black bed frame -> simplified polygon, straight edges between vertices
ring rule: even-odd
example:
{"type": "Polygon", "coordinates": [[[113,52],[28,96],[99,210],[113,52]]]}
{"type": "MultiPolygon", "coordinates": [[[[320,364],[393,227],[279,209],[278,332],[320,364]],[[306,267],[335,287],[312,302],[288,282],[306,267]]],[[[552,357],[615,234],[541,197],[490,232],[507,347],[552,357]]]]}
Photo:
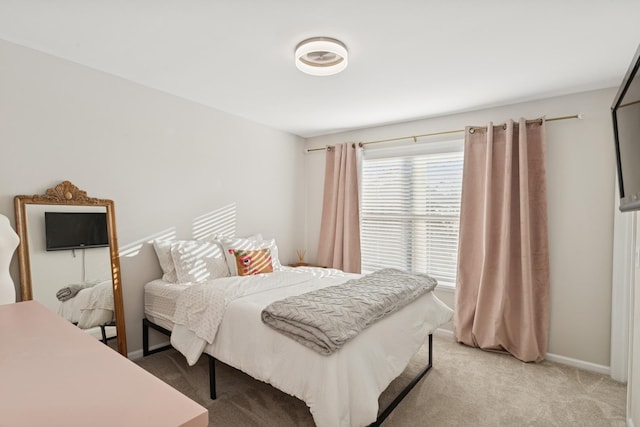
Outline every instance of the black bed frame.
{"type": "MultiPolygon", "coordinates": [[[[116,326],[116,325],[115,321],[110,321],[112,322],[109,322],[98,325],[100,327],[101,333],[102,338],[100,339],[104,344],[108,344],[108,341],[113,340],[117,338],[117,336],[107,337],[106,331],[106,327],[109,326],[116,326]]],[[[71,322],[77,327],[78,323],[79,322],[71,322]]]]}
{"type": "MultiPolygon", "coordinates": [[[[410,382],[380,414],[376,420],[370,426],[379,426],[391,413],[404,398],[426,374],[432,367],[432,334],[428,334],[428,363],[410,382]]],[[[169,345],[151,350],[149,348],[149,327],[170,337],[171,331],[151,322],[145,318],[143,320],[143,356],[147,356],[156,353],[173,348],[169,345]]],[[[215,364],[216,358],[204,352],[208,358],[209,367],[210,395],[211,399],[216,399],[215,364]]]]}

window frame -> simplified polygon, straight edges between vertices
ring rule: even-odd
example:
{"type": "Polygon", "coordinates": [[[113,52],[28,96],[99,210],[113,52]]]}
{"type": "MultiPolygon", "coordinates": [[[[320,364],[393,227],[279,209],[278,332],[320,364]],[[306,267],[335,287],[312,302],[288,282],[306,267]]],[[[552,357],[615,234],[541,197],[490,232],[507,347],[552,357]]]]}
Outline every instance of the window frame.
{"type": "MultiPolygon", "coordinates": [[[[416,144],[391,147],[377,148],[368,148],[364,149],[359,157],[359,186],[360,194],[364,194],[363,189],[365,184],[363,179],[364,173],[365,162],[371,160],[399,158],[412,158],[417,156],[430,155],[444,153],[460,153],[462,162],[460,172],[460,183],[462,180],[462,172],[464,168],[464,140],[457,138],[455,139],[442,139],[430,142],[416,144]]],[[[456,286],[456,277],[453,282],[448,281],[438,280],[438,287],[451,290],[455,290],[456,286]]],[[[363,224],[365,219],[363,207],[363,197],[360,197],[360,213],[361,217],[360,226],[361,237],[363,233],[363,224]]],[[[412,254],[416,249],[416,245],[420,243],[415,239],[411,238],[407,245],[414,246],[409,250],[412,254]]],[[[412,264],[415,257],[412,258],[408,265],[412,264]]],[[[457,271],[457,252],[456,255],[456,266],[454,267],[457,271]]],[[[457,220],[459,226],[459,212],[456,221],[457,220]]]]}

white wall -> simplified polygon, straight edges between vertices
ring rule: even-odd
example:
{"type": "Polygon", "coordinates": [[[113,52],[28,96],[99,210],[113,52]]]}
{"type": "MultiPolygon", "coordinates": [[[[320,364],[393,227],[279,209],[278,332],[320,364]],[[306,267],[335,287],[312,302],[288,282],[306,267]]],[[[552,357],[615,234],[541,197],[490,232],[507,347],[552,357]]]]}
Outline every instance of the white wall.
{"type": "MultiPolygon", "coordinates": [[[[490,121],[500,123],[509,118],[555,117],[582,113],[584,120],[568,120],[547,123],[547,163],[551,285],[551,302],[549,352],[564,357],[597,365],[596,369],[605,370],[609,366],[613,221],[611,205],[613,199],[615,166],[610,106],[616,91],[612,89],[590,92],[424,120],[360,130],[309,139],[306,147],[313,148],[349,141],[367,141],[458,129],[462,129],[467,125],[485,125],[490,121]]],[[[313,152],[306,155],[305,169],[307,176],[307,231],[306,242],[309,260],[313,261],[316,255],[320,221],[324,170],[324,152],[313,152]]],[[[441,292],[440,296],[453,307],[454,294],[441,292]]],[[[454,134],[446,138],[458,138],[463,134],[454,134]]]]}
{"type": "MultiPolygon", "coordinates": [[[[13,220],[13,196],[20,194],[39,194],[64,180],[70,180],[90,196],[114,200],[120,250],[126,254],[121,261],[129,353],[141,349],[141,320],[143,316],[143,283],[162,275],[153,250],[147,242],[159,234],[174,234],[179,238],[191,238],[201,220],[214,230],[217,220],[234,229],[238,235],[260,232],[266,237],[276,237],[283,262],[296,260],[295,249],[303,245],[303,142],[300,138],[75,64],[0,40],[0,212],[13,220]],[[230,215],[221,219],[221,212],[230,215]]],[[[12,265],[12,276],[19,287],[16,256],[12,265]]]]}

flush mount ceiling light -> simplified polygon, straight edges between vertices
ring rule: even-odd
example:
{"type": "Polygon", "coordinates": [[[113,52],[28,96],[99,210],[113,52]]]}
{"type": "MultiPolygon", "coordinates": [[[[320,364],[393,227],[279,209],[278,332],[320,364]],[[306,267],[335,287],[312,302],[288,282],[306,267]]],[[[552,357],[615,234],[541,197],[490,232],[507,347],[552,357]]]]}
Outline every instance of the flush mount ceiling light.
{"type": "Polygon", "coordinates": [[[348,52],[345,45],[338,40],[324,37],[314,37],[303,41],[298,44],[295,51],[296,65],[298,69],[308,74],[319,76],[333,75],[345,69],[347,65],[348,52]]]}

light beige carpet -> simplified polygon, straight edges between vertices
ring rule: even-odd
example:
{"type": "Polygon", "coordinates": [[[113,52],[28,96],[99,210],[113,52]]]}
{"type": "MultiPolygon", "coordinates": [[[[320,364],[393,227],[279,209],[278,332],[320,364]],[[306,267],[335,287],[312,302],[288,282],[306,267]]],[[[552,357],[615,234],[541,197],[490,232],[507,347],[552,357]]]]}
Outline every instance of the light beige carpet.
{"type": "MultiPolygon", "coordinates": [[[[626,386],[607,377],[546,361],[538,364],[526,364],[506,355],[481,351],[458,344],[451,339],[435,336],[434,341],[434,367],[405,398],[384,423],[385,426],[625,426],[626,386]]],[[[218,400],[209,400],[208,365],[205,356],[193,367],[188,367],[183,356],[172,349],[137,361],[139,365],[202,405],[209,409],[210,426],[314,426],[313,421],[307,407],[303,402],[221,363],[216,365],[218,400]]],[[[426,346],[414,358],[405,372],[389,386],[380,398],[381,408],[389,402],[427,360],[426,346]]]]}

